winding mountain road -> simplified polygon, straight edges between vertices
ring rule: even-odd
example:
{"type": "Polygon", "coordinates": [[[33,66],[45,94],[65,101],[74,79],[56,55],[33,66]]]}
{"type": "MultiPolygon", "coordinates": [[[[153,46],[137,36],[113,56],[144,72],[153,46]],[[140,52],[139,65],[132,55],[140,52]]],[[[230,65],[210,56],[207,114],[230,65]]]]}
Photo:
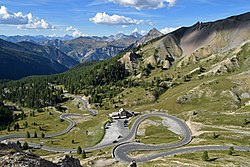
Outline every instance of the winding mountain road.
{"type": "MultiPolygon", "coordinates": [[[[76,114],[66,113],[68,114],[64,114],[60,116],[60,119],[64,120],[70,123],[70,124],[66,129],[61,132],[53,134],[46,134],[45,138],[49,138],[59,136],[67,133],[75,126],[75,122],[68,117],[75,116],[81,116],[80,114],[76,114]]],[[[7,140],[7,139],[20,138],[26,138],[26,134],[12,134],[8,135],[0,136],[0,141],[7,140]]],[[[31,136],[32,138],[34,134],[31,134],[31,136]]],[[[39,134],[38,137],[41,137],[39,134]]]]}
{"type": "Polygon", "coordinates": [[[96,116],[98,113],[98,111],[90,108],[88,106],[88,102],[83,99],[81,98],[83,97],[77,96],[76,97],[77,99],[82,102],[83,106],[87,111],[91,112],[93,116],[96,116]]]}
{"type": "MultiPolygon", "coordinates": [[[[75,121],[74,121],[68,117],[78,116],[82,116],[81,114],[67,113],[65,114],[60,115],[60,119],[61,119],[65,121],[69,122],[70,125],[64,130],[61,132],[53,134],[46,134],[45,138],[49,138],[58,136],[63,135],[67,133],[76,125],[75,121]]],[[[20,138],[26,138],[26,134],[12,134],[8,135],[0,136],[0,141],[7,140],[7,139],[20,138]]],[[[84,100],[79,96],[77,96],[77,99],[83,103],[83,107],[87,110],[91,112],[92,114],[93,115],[99,113],[96,110],[90,109],[87,107],[87,102],[84,100]]],[[[31,136],[32,138],[34,134],[31,134],[31,136]]],[[[37,144],[37,147],[41,145],[39,144],[37,144]]],[[[32,145],[36,146],[36,144],[34,144],[32,145]]],[[[38,137],[41,137],[39,134],[38,137]]],[[[52,148],[51,151],[53,150],[52,148]]]]}
{"type": "MultiPolygon", "coordinates": [[[[86,151],[90,151],[107,147],[112,146],[116,146],[113,150],[113,157],[119,161],[126,162],[130,162],[134,160],[137,162],[143,162],[151,160],[156,158],[163,157],[167,157],[173,155],[185,153],[192,152],[207,150],[228,150],[231,146],[203,146],[181,147],[188,144],[192,139],[192,135],[190,130],[186,123],[180,119],[173,116],[168,115],[164,113],[151,113],[143,115],[136,120],[135,121],[132,126],[129,134],[123,138],[120,139],[115,143],[112,142],[101,145],[99,144],[93,147],[83,148],[86,151]],[[133,142],[137,132],[139,126],[143,121],[150,117],[160,117],[164,119],[173,121],[180,127],[181,131],[182,140],[175,143],[168,144],[162,145],[149,145],[138,143],[133,142]],[[142,157],[136,158],[130,157],[128,156],[129,152],[138,151],[148,151],[165,150],[169,148],[169,151],[164,151],[159,153],[151,154],[142,157]]],[[[68,133],[76,125],[74,121],[68,117],[77,116],[82,116],[82,114],[67,113],[60,116],[60,119],[64,120],[70,123],[70,124],[66,129],[61,132],[53,134],[46,134],[45,138],[49,138],[59,136],[68,133]]],[[[76,149],[54,148],[45,146],[45,145],[33,143],[29,143],[30,147],[38,148],[44,150],[54,152],[63,152],[61,153],[70,152],[76,152],[76,149]]],[[[82,101],[83,106],[87,111],[91,112],[91,115],[96,116],[99,111],[88,108],[88,103],[83,99],[79,96],[75,96],[81,103],[82,101]]],[[[16,138],[24,138],[27,136],[24,134],[9,134],[11,135],[0,136],[0,141],[16,138]]],[[[235,150],[244,151],[249,151],[250,147],[233,146],[235,150]]],[[[33,135],[30,136],[33,137],[33,135]]]]}
{"type": "MultiPolygon", "coordinates": [[[[144,162],[152,160],[158,158],[164,158],[169,156],[173,156],[179,154],[195,152],[199,151],[210,150],[229,150],[230,146],[196,146],[188,147],[178,148],[168,151],[164,151],[160,153],[151,154],[141,157],[137,158],[133,158],[128,156],[128,152],[137,151],[138,151],[137,144],[131,143],[127,143],[129,144],[124,144],[117,147],[116,147],[114,151],[115,157],[118,161],[126,162],[130,162],[133,160],[135,160],[137,162],[144,162]]],[[[250,147],[233,146],[235,150],[240,151],[250,151],[250,147]]]]}
{"type": "MultiPolygon", "coordinates": [[[[190,130],[188,126],[181,120],[173,116],[161,113],[156,113],[154,114],[150,114],[144,115],[135,121],[132,128],[131,129],[131,133],[126,137],[119,142],[120,144],[116,146],[113,150],[113,157],[115,157],[118,161],[127,162],[132,162],[130,161],[134,160],[137,162],[144,162],[161,157],[161,158],[178,154],[208,150],[227,150],[231,147],[229,146],[195,146],[189,147],[177,148],[188,144],[192,139],[192,135],[190,130]],[[170,119],[176,122],[181,128],[183,133],[182,134],[183,139],[182,140],[175,143],[163,145],[148,145],[140,143],[132,142],[131,142],[135,137],[138,128],[141,122],[147,118],[151,117],[153,116],[162,117],[163,119],[166,118],[170,119]],[[137,158],[130,157],[128,156],[129,152],[138,151],[154,151],[165,150],[168,149],[173,149],[169,151],[164,151],[160,153],[152,154],[137,158]]],[[[233,146],[235,150],[242,151],[249,151],[250,147],[233,146]]]]}

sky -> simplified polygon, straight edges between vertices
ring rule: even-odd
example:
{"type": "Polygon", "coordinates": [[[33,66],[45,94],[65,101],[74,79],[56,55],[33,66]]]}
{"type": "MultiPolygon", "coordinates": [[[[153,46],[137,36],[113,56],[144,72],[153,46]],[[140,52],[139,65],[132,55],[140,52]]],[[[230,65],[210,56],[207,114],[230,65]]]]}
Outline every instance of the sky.
{"type": "Polygon", "coordinates": [[[71,35],[75,37],[82,36],[106,36],[121,33],[130,34],[133,32],[138,32],[143,34],[153,28],[156,28],[162,32],[167,33],[174,30],[179,27],[184,26],[190,26],[194,24],[198,21],[206,22],[207,21],[213,21],[235,15],[250,12],[250,0],[59,0],[0,0],[0,34],[9,36],[18,35],[34,35],[57,36],[71,35]]]}

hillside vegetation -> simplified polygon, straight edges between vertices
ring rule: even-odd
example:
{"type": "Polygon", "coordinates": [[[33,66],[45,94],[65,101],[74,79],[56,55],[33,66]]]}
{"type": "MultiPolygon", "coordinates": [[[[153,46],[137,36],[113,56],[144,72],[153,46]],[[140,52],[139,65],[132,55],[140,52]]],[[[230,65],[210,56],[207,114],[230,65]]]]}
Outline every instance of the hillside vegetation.
{"type": "MultiPolygon", "coordinates": [[[[194,91],[185,92],[186,96],[180,96],[176,101],[180,104],[186,104],[193,100],[205,97],[204,93],[212,89],[205,86],[215,82],[222,82],[225,80],[232,82],[232,87],[235,85],[229,77],[249,70],[249,45],[248,41],[250,37],[248,33],[249,21],[250,14],[247,13],[242,15],[231,17],[227,19],[214,22],[204,23],[198,23],[190,27],[181,28],[171,33],[148,42],[144,45],[133,49],[133,51],[125,52],[109,60],[101,62],[82,64],[62,74],[55,75],[44,77],[33,77],[24,79],[19,81],[6,83],[1,85],[1,99],[7,99],[16,102],[29,101],[33,99],[35,103],[39,103],[43,106],[54,104],[55,103],[45,103],[41,100],[42,96],[35,98],[28,97],[30,91],[49,90],[49,83],[53,84],[64,85],[65,89],[71,93],[77,94],[82,93],[91,97],[89,102],[98,104],[98,106],[109,108],[114,106],[129,105],[121,100],[124,95],[122,92],[126,89],[132,87],[136,87],[144,89],[148,96],[153,98],[147,102],[155,101],[165,92],[170,88],[177,88],[191,84],[187,82],[197,83],[194,91]],[[191,43],[185,39],[196,41],[192,46],[192,50],[187,49],[186,45],[191,43]],[[19,94],[27,99],[19,99],[13,98],[19,94]],[[206,32],[216,33],[212,39],[206,32]],[[207,41],[206,43],[200,44],[199,40],[207,41]],[[216,45],[222,41],[224,45],[216,45]],[[235,38],[240,35],[244,38],[235,38]],[[231,33],[236,35],[232,38],[231,33]],[[200,46],[195,46],[198,42],[200,46]]],[[[50,98],[61,95],[54,94],[48,97],[46,101],[56,101],[50,98]]],[[[215,96],[219,98],[221,94],[215,94],[211,93],[209,96],[215,96]]],[[[140,104],[140,97],[133,104],[140,104]]],[[[231,89],[230,85],[224,90],[231,89]]],[[[31,103],[28,107],[35,107],[31,103]]],[[[27,105],[25,102],[21,104],[27,105]]]]}
{"type": "MultiPolygon", "coordinates": [[[[87,127],[97,133],[91,138],[77,130],[76,140],[85,139],[84,146],[96,144],[102,136],[104,131],[100,128],[108,118],[109,113],[122,107],[132,111],[144,112],[156,111],[165,112],[183,119],[187,124],[192,132],[193,138],[189,146],[202,145],[226,145],[249,146],[250,126],[250,44],[250,12],[242,15],[232,17],[214,22],[204,23],[199,22],[190,27],[183,27],[169,34],[156,38],[122,53],[108,60],[81,64],[64,73],[47,76],[29,77],[16,81],[4,82],[0,83],[0,100],[6,103],[11,101],[24,107],[40,109],[49,106],[69,105],[72,101],[65,95],[69,93],[84,96],[88,99],[92,106],[99,111],[98,115],[92,119],[78,124],[79,128],[87,127]]],[[[157,126],[144,126],[145,134],[136,138],[143,142],[152,144],[154,143],[161,144],[164,140],[175,141],[179,138],[157,126]],[[168,133],[171,138],[162,138],[163,133],[168,133]]],[[[190,159],[179,155],[171,159],[175,160],[181,160],[185,162],[196,161],[198,153],[192,153],[190,159]]],[[[69,141],[76,132],[64,135],[68,147],[75,143],[69,141]]],[[[75,107],[76,113],[80,112],[80,104],[76,103],[75,107]]],[[[2,127],[6,128],[9,123],[2,123],[2,127]]],[[[219,164],[223,164],[224,160],[219,159],[219,164]]],[[[245,152],[240,158],[245,159],[245,152]]],[[[165,162],[164,157],[159,163],[165,162]]],[[[218,152],[219,156],[225,152],[218,152]]],[[[53,145],[53,142],[49,144],[48,140],[46,144],[53,145]]],[[[153,163],[148,161],[149,166],[153,163]]]]}

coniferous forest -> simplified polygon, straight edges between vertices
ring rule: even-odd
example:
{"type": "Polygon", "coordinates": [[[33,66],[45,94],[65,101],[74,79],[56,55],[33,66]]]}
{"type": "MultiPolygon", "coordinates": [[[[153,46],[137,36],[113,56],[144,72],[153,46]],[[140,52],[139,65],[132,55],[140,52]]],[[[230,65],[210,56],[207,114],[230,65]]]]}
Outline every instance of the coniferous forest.
{"type": "Polygon", "coordinates": [[[2,82],[0,85],[0,100],[9,100],[16,103],[20,104],[22,106],[34,108],[39,108],[47,106],[54,106],[59,103],[64,101],[63,96],[63,91],[61,88],[57,88],[53,85],[64,85],[66,90],[70,93],[76,94],[83,93],[87,95],[91,95],[91,102],[100,102],[102,98],[109,97],[113,96],[121,91],[121,86],[125,85],[126,80],[122,81],[124,79],[129,75],[126,71],[124,66],[118,60],[120,56],[114,58],[107,61],[100,62],[94,63],[88,63],[79,65],[72,69],[64,73],[47,76],[37,76],[29,77],[16,81],[2,82]],[[112,86],[117,86],[111,91],[109,91],[112,86]]]}

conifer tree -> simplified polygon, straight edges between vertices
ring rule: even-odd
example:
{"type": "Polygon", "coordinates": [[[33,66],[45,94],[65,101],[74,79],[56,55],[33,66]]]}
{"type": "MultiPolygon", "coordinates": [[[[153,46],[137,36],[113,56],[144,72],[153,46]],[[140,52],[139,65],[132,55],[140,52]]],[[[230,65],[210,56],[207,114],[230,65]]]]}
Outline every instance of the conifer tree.
{"type": "Polygon", "coordinates": [[[206,151],[204,151],[202,156],[202,160],[205,161],[209,161],[209,159],[208,152],[206,151]]]}
{"type": "Polygon", "coordinates": [[[77,149],[77,154],[82,154],[82,148],[79,146],[77,149]]]}

